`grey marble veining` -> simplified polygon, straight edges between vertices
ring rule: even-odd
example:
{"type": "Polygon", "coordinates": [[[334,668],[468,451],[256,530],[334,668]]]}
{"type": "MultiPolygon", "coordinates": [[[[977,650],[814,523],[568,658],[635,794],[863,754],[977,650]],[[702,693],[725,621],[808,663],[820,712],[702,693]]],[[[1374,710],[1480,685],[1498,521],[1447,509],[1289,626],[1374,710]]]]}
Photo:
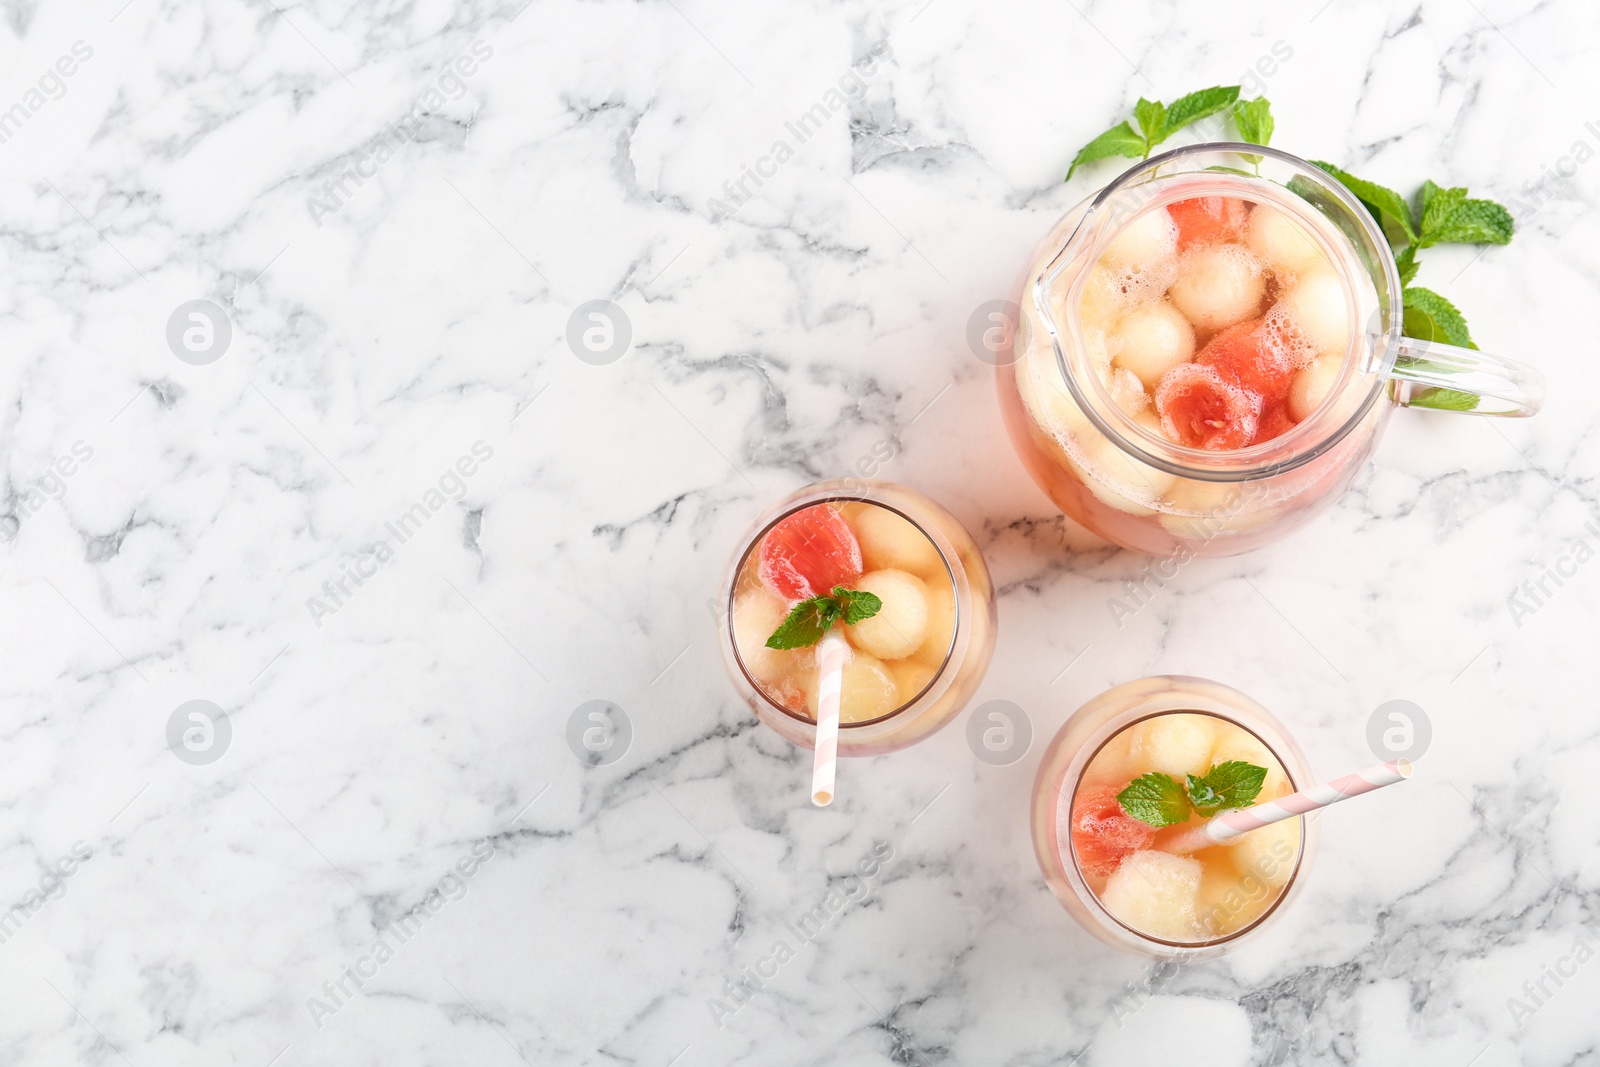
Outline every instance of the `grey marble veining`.
{"type": "Polygon", "coordinates": [[[0,650],[0,917],[0,1064],[964,1064],[1577,1064],[1597,1057],[1600,739],[1592,714],[1596,601],[1600,460],[1590,308],[1600,281],[1594,9],[1581,4],[1132,4],[553,2],[372,4],[0,3],[0,457],[0,650]],[[1483,347],[1538,364],[1552,383],[1547,411],[1525,423],[1399,412],[1369,469],[1333,511],[1287,542],[1246,557],[1189,565],[1119,630],[1105,606],[1145,561],[1099,544],[1056,514],[1016,463],[998,419],[991,373],[964,341],[973,308],[1009,293],[1034,243],[1065,210],[1117,172],[1110,162],[1060,182],[1073,152],[1133,104],[1247,76],[1275,103],[1278,146],[1411,191],[1427,177],[1512,203],[1520,233],[1506,249],[1429,249],[1419,280],[1458,302],[1483,347]],[[1287,720],[1319,773],[1363,764],[1368,712],[1397,697],[1427,710],[1435,737],[1413,783],[1330,812],[1307,890],[1268,942],[1175,972],[1111,951],[1076,928],[1043,886],[1027,837],[1027,801],[1040,749],[1073,709],[1109,684],[1156,672],[1205,674],[1248,691],[1287,720]],[[833,809],[807,806],[805,756],[753,721],[723,677],[710,605],[735,538],[771,500],[887,450],[880,474],[940,499],[979,539],[1001,593],[999,649],[978,700],[1013,700],[1033,722],[1033,750],[1008,768],[974,760],[958,723],[908,752],[844,765],[833,809]],[[634,730],[622,758],[590,768],[567,748],[569,717],[591,699],[622,706],[634,730]],[[574,311],[597,299],[622,308],[632,337],[612,363],[581,362],[566,342],[574,311]],[[177,759],[168,724],[194,699],[224,710],[230,733],[213,763],[177,759]],[[211,302],[231,333],[219,359],[180,361],[167,338],[177,309],[211,302]]]}

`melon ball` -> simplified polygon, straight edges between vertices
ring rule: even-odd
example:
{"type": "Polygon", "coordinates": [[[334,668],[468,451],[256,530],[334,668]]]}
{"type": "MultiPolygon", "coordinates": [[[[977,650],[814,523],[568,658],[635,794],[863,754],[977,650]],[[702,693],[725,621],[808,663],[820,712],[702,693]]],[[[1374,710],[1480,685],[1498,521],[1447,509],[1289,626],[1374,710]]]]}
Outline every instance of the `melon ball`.
{"type": "Polygon", "coordinates": [[[1241,877],[1254,877],[1274,888],[1283,886],[1295,870],[1301,844],[1301,817],[1294,817],[1241,835],[1229,850],[1241,877]]]}
{"type": "Polygon", "coordinates": [[[1163,208],[1140,214],[1118,232],[1102,253],[1099,263],[1121,273],[1144,273],[1153,271],[1175,254],[1177,230],[1168,213],[1163,208]]]}
{"type": "Polygon", "coordinates": [[[1154,513],[1154,505],[1176,478],[1172,475],[1151,466],[1131,456],[1114,442],[1096,431],[1080,440],[1080,449],[1070,456],[1084,484],[1097,499],[1111,507],[1133,515],[1149,515],[1154,513]]]}
{"type": "Polygon", "coordinates": [[[1195,337],[1192,325],[1171,303],[1164,300],[1139,307],[1125,315],[1115,327],[1115,335],[1120,342],[1115,359],[1117,365],[1134,373],[1146,387],[1153,390],[1164,374],[1174,366],[1192,360],[1195,349],[1195,337]]]}
{"type": "Polygon", "coordinates": [[[925,583],[928,609],[928,624],[924,640],[918,651],[917,658],[937,668],[941,667],[949,655],[953,643],[957,622],[957,613],[953,583],[946,574],[942,577],[932,578],[925,583]]]}
{"type": "MultiPolygon", "coordinates": [[[[1091,269],[1084,282],[1079,305],[1079,326],[1086,332],[1093,330],[1105,330],[1121,310],[1126,301],[1116,276],[1104,266],[1097,265],[1091,269]]],[[[1058,324],[1065,322],[1061,307],[1054,306],[1055,316],[1058,324]]]]}
{"type": "MultiPolygon", "coordinates": [[[[1084,351],[1088,361],[1102,381],[1107,381],[1111,371],[1113,359],[1110,338],[1103,329],[1090,329],[1082,334],[1084,351]]],[[[1056,371],[1059,380],[1060,374],[1058,365],[1056,371]]],[[[1054,360],[1053,351],[1050,358],[1054,360]]]]}
{"type": "Polygon", "coordinates": [[[1135,415],[1133,421],[1157,438],[1164,441],[1170,440],[1166,435],[1162,425],[1161,417],[1152,404],[1149,408],[1135,415]]]}
{"type": "Polygon", "coordinates": [[[1339,277],[1330,270],[1311,272],[1299,279],[1282,300],[1291,320],[1308,343],[1320,353],[1341,361],[1345,355],[1350,336],[1350,326],[1344,286],[1339,277]]]}
{"type": "Polygon", "coordinates": [[[1228,854],[1212,859],[1202,855],[1195,857],[1202,862],[1203,872],[1196,898],[1196,915],[1200,927],[1208,937],[1225,936],[1255,921],[1277,895],[1276,891],[1258,878],[1241,879],[1228,854]]]}
{"type": "Polygon", "coordinates": [[[1291,386],[1288,402],[1290,412],[1297,421],[1305,420],[1320,406],[1337,382],[1343,361],[1342,357],[1324,355],[1318,357],[1297,372],[1291,386]]]}
{"type": "Polygon", "coordinates": [[[1196,249],[1184,258],[1169,294],[1176,307],[1197,328],[1216,331],[1257,314],[1265,289],[1265,279],[1258,265],[1241,245],[1224,243],[1196,249]]]}
{"type": "MultiPolygon", "coordinates": [[[[900,706],[898,685],[885,664],[872,655],[853,649],[841,673],[840,722],[860,722],[878,718],[888,714],[900,706]]],[[[802,681],[807,709],[814,720],[818,713],[818,675],[814,668],[802,681]]]]}
{"type": "Polygon", "coordinates": [[[1135,416],[1150,409],[1151,401],[1143,383],[1135,373],[1123,367],[1118,367],[1111,372],[1107,386],[1112,397],[1117,406],[1130,416],[1135,416]]]}
{"type": "Polygon", "coordinates": [[[941,661],[928,662],[915,654],[902,659],[889,662],[885,665],[896,682],[899,705],[908,704],[917,698],[937,674],[937,667],[941,661]]]}
{"type": "Polygon", "coordinates": [[[783,602],[761,587],[745,591],[736,597],[732,611],[732,625],[735,643],[741,661],[751,677],[760,682],[774,682],[783,672],[788,661],[794,657],[792,651],[767,648],[765,643],[788,614],[788,608],[783,602]]]}
{"type": "Polygon", "coordinates": [[[1108,786],[1118,793],[1140,773],[1133,763],[1131,753],[1132,737],[1130,731],[1122,731],[1103,745],[1086,766],[1079,789],[1102,785],[1108,786]]]}
{"type": "Polygon", "coordinates": [[[1249,903],[1231,862],[1207,862],[1201,857],[1196,857],[1202,864],[1202,874],[1195,900],[1197,924],[1209,937],[1217,937],[1232,931],[1236,916],[1249,908],[1249,903]]]}
{"type": "Polygon", "coordinates": [[[928,536],[903,516],[889,509],[868,504],[846,514],[860,543],[866,570],[896,569],[922,576],[946,572],[943,558],[928,536]]]}
{"type": "Polygon", "coordinates": [[[888,569],[869,572],[854,583],[854,589],[875,594],[883,602],[879,612],[871,617],[843,628],[852,645],[882,659],[891,660],[909,655],[918,649],[926,637],[928,625],[927,587],[916,576],[901,570],[888,569]]]}
{"type": "Polygon", "coordinates": [[[1059,441],[1096,432],[1071,395],[1052,352],[1036,349],[1016,365],[1016,378],[1018,391],[1033,421],[1047,433],[1059,441]]]}
{"type": "Polygon", "coordinates": [[[1259,205],[1251,212],[1246,233],[1246,245],[1258,258],[1278,272],[1297,275],[1325,266],[1327,261],[1322,251],[1308,232],[1288,215],[1265,205],[1259,205]]]}
{"type": "Polygon", "coordinates": [[[1132,737],[1130,752],[1136,766],[1170,775],[1182,781],[1187,774],[1204,775],[1211,765],[1211,754],[1215,741],[1215,731],[1211,717],[1197,714],[1176,713],[1159,715],[1139,723],[1128,730],[1132,737]]]}
{"type": "Polygon", "coordinates": [[[1277,799],[1292,792],[1289,779],[1280,762],[1262,742],[1248,732],[1235,728],[1223,728],[1221,738],[1214,749],[1211,759],[1213,765],[1231,761],[1242,761],[1266,768],[1267,772],[1262,789],[1256,798],[1257,802],[1277,799]]]}
{"type": "Polygon", "coordinates": [[[1257,528],[1275,517],[1276,511],[1260,499],[1251,496],[1247,486],[1242,484],[1177,478],[1166,495],[1165,502],[1170,511],[1162,513],[1160,521],[1167,530],[1177,536],[1203,542],[1224,534],[1238,533],[1257,528]]]}
{"type": "Polygon", "coordinates": [[[1202,875],[1202,864],[1196,859],[1150,850],[1131,853],[1108,879],[1099,900],[1113,916],[1128,926],[1148,935],[1176,941],[1196,940],[1200,936],[1195,905],[1202,875]]]}

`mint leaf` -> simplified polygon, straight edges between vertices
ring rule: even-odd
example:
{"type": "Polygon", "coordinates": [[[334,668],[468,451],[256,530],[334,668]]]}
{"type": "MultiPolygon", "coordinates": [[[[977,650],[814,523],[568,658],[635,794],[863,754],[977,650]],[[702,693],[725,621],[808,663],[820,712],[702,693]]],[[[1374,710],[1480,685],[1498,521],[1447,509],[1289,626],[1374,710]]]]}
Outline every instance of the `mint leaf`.
{"type": "Polygon", "coordinates": [[[819,642],[837,621],[842,620],[846,625],[858,623],[877,614],[882,608],[882,600],[872,593],[834,586],[831,596],[819,595],[797,603],[766,642],[768,648],[784,650],[808,647],[819,642]]]}
{"type": "Polygon", "coordinates": [[[832,592],[835,599],[840,603],[843,621],[848,625],[853,625],[876,615],[882,609],[882,600],[870,592],[851,590],[841,586],[835,586],[832,592]]]}
{"type": "Polygon", "coordinates": [[[1190,800],[1196,810],[1205,816],[1225,808],[1238,808],[1247,806],[1255,800],[1261,790],[1266,773],[1266,767],[1235,760],[1213,765],[1204,777],[1188,776],[1188,787],[1190,800]]]}
{"type": "Polygon", "coordinates": [[[1475,410],[1481,398],[1477,394],[1439,387],[1428,387],[1415,391],[1408,402],[1408,406],[1448,411],[1467,412],[1475,410]]]}
{"type": "Polygon", "coordinates": [[[1232,107],[1237,99],[1240,91],[1240,85],[1214,87],[1197,91],[1180,98],[1167,107],[1165,125],[1161,139],[1163,140],[1178,130],[1204,118],[1232,107]]]}
{"type": "Polygon", "coordinates": [[[1121,156],[1138,159],[1147,156],[1150,146],[1140,134],[1134,131],[1129,123],[1124,122],[1102,134],[1081,148],[1071,164],[1065,180],[1070,180],[1076,169],[1083,164],[1114,156],[1121,156]]]}
{"type": "Polygon", "coordinates": [[[766,647],[783,650],[807,647],[818,643],[825,635],[842,612],[842,608],[834,598],[826,596],[818,596],[798,602],[766,642],[766,647]]]}
{"type": "Polygon", "coordinates": [[[1443,243],[1508,244],[1514,232],[1514,221],[1506,208],[1492,201],[1480,199],[1469,199],[1467,188],[1440,189],[1430,181],[1424,184],[1423,207],[1418,244],[1424,248],[1443,243]]]}
{"type": "Polygon", "coordinates": [[[1414,279],[1419,266],[1416,261],[1417,245],[1409,245],[1395,257],[1399,273],[1399,277],[1402,287],[1406,286],[1414,279]]]}
{"type": "Polygon", "coordinates": [[[1358,178],[1326,162],[1310,161],[1316,166],[1327,172],[1347,188],[1362,203],[1378,222],[1393,248],[1407,242],[1415,242],[1417,236],[1410,209],[1402,197],[1392,190],[1358,178]]]}
{"type": "MultiPolygon", "coordinates": [[[[1463,316],[1447,299],[1432,291],[1421,287],[1410,287],[1403,290],[1403,332],[1405,336],[1426,341],[1435,341],[1476,349],[1463,316]]],[[[1425,387],[1415,391],[1408,402],[1408,406],[1440,410],[1464,412],[1475,410],[1481,398],[1473,393],[1441,387],[1425,387]]],[[[1428,368],[1430,360],[1413,357],[1406,360],[1408,364],[1428,368]]]]}
{"type": "Polygon", "coordinates": [[[1164,104],[1147,100],[1141,97],[1138,101],[1135,110],[1135,116],[1146,142],[1146,156],[1151,148],[1165,138],[1167,109],[1164,104]]]}
{"type": "Polygon", "coordinates": [[[1466,202],[1468,191],[1465,187],[1443,188],[1428,180],[1424,185],[1421,195],[1422,212],[1420,216],[1418,242],[1424,247],[1436,242],[1430,239],[1431,235],[1439,231],[1443,222],[1466,202]]]}
{"type": "Polygon", "coordinates": [[[1425,180],[1419,192],[1419,202],[1417,210],[1417,217],[1424,217],[1433,198],[1442,188],[1430,180],[1425,180]]]}
{"type": "Polygon", "coordinates": [[[1163,827],[1187,821],[1189,812],[1189,803],[1182,786],[1170,776],[1160,772],[1150,772],[1134,780],[1116,796],[1125,813],[1131,817],[1154,827],[1163,827]]]}
{"type": "Polygon", "coordinates": [[[1201,779],[1191,774],[1187,777],[1187,787],[1191,803],[1195,810],[1203,815],[1209,815],[1221,807],[1221,798],[1201,779]]]}
{"type": "Polygon", "coordinates": [[[1275,123],[1271,113],[1269,101],[1262,96],[1248,101],[1238,101],[1234,106],[1234,120],[1242,140],[1257,145],[1268,145],[1275,128],[1275,123]]]}
{"type": "Polygon", "coordinates": [[[1208,116],[1232,107],[1241,91],[1239,86],[1219,86],[1189,94],[1169,106],[1142,98],[1136,103],[1135,116],[1139,129],[1126,121],[1100,135],[1080,149],[1069,168],[1066,180],[1070,180],[1078,167],[1087,163],[1110,157],[1147,158],[1155,146],[1180,129],[1208,116]]]}
{"type": "Polygon", "coordinates": [[[1420,287],[1408,287],[1403,290],[1403,335],[1425,341],[1436,341],[1468,348],[1477,348],[1470,335],[1465,319],[1451,302],[1433,291],[1420,287]]]}

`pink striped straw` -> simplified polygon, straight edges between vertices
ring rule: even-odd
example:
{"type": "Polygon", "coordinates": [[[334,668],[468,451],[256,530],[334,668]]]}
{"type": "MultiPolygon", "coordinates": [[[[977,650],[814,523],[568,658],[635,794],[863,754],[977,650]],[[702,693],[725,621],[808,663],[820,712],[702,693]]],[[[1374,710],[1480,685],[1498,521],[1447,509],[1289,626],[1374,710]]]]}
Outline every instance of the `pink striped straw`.
{"type": "Polygon", "coordinates": [[[1165,850],[1177,853],[1188,853],[1213,845],[1226,843],[1248,832],[1408,779],[1412,773],[1412,766],[1408,760],[1402,758],[1374,766],[1274,800],[1218,815],[1198,827],[1175,836],[1164,845],[1165,850]]]}
{"type": "Polygon", "coordinates": [[[814,805],[821,807],[829,805],[834,798],[843,668],[848,654],[848,642],[837,630],[830,630],[821,641],[818,654],[819,667],[818,706],[811,799],[814,805]]]}

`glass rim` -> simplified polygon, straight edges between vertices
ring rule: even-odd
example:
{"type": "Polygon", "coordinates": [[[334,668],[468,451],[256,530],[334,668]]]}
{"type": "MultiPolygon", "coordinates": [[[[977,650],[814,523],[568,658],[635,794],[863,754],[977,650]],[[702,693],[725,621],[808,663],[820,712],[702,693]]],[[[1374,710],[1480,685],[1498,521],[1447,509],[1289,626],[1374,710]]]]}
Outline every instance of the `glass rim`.
{"type": "Polygon", "coordinates": [[[890,712],[872,719],[838,723],[841,732],[884,724],[901,716],[919,704],[946,675],[953,661],[961,630],[963,610],[959,584],[949,556],[923,524],[897,507],[868,495],[879,483],[863,481],[861,490],[821,490],[803,495],[759,527],[737,554],[728,583],[724,632],[732,651],[732,660],[749,686],[769,707],[802,724],[815,727],[818,720],[795,712],[773,699],[762,684],[752,677],[742,658],[734,630],[734,605],[741,575],[752,552],[756,550],[768,532],[787,517],[807,508],[832,502],[858,502],[887,510],[903,518],[925,537],[939,555],[951,584],[956,623],[944,658],[926,684],[911,698],[899,704],[890,712]]]}
{"type": "MultiPolygon", "coordinates": [[[[1353,433],[1389,389],[1389,368],[1396,357],[1403,324],[1396,296],[1400,291],[1398,272],[1388,240],[1359,201],[1334,177],[1308,161],[1278,149],[1239,142],[1202,142],[1161,152],[1129,168],[1094,194],[1084,215],[1047,266],[1031,283],[1034,306],[1050,338],[1058,369],[1075,403],[1093,426],[1123,452],[1139,462],[1180,478],[1222,483],[1250,481],[1290,472],[1328,453],[1353,433]],[[1382,346],[1383,360],[1360,371],[1373,375],[1366,394],[1339,426],[1328,429],[1315,424],[1336,412],[1330,403],[1340,392],[1332,389],[1318,410],[1284,435],[1246,448],[1214,451],[1156,440],[1124,414],[1121,428],[1106,418],[1088,396],[1069,362],[1062,335],[1066,329],[1076,349],[1084,349],[1076,317],[1070,314],[1066,323],[1058,323],[1047,296],[1070,263],[1067,253],[1080,233],[1113,195],[1149,181],[1162,166],[1204,154],[1261,156],[1311,176],[1359,225],[1367,241],[1379,250],[1385,286],[1377,291],[1383,329],[1366,335],[1352,328],[1351,345],[1341,369],[1341,384],[1356,372],[1362,336],[1374,336],[1382,346]],[[1319,431],[1317,441],[1282,458],[1270,459],[1300,438],[1310,439],[1313,428],[1319,431]],[[1139,439],[1148,438],[1160,451],[1150,451],[1139,439]]],[[[1155,195],[1137,214],[1193,194],[1178,192],[1169,197],[1155,195]]],[[[1084,270],[1069,284],[1068,304],[1079,295],[1090,271],[1084,270]]],[[[1233,184],[1241,179],[1272,184],[1269,179],[1246,175],[1227,175],[1216,180],[1233,184]]],[[[1341,270],[1339,278],[1349,292],[1350,280],[1341,270]]],[[[1105,388],[1096,379],[1095,387],[1104,394],[1105,388]]]]}
{"type": "MultiPolygon", "coordinates": [[[[1308,834],[1305,814],[1296,816],[1302,826],[1293,870],[1278,890],[1275,899],[1249,924],[1227,935],[1200,941],[1178,941],[1153,935],[1129,925],[1111,913],[1097,893],[1090,889],[1071,841],[1071,814],[1087,768],[1105,747],[1128,730],[1143,722],[1168,715],[1199,714],[1219,719],[1243,730],[1264,746],[1274,756],[1295,790],[1304,788],[1278,750],[1251,727],[1226,714],[1197,708],[1181,709],[1176,708],[1139,714],[1110,732],[1086,758],[1075,776],[1067,806],[1067,832],[1070,867],[1063,862],[1063,870],[1070,870],[1076,882],[1093,902],[1098,914],[1120,929],[1144,942],[1176,950],[1200,951],[1226,945],[1256,931],[1289,900],[1292,890],[1300,876],[1307,856],[1308,834]]],[[[1063,788],[1058,793],[1057,804],[1066,793],[1063,788]]],[[[1062,852],[1058,838],[1055,846],[1058,853],[1062,852]]]]}

